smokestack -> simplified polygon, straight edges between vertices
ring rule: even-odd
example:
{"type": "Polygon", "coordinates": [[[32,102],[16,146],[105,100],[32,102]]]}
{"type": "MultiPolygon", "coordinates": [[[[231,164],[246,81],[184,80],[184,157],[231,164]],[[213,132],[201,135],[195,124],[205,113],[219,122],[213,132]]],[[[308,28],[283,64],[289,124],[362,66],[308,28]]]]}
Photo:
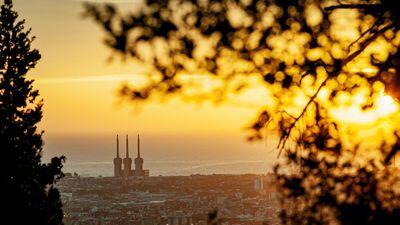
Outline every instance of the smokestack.
{"type": "Polygon", "coordinates": [[[128,139],[128,135],[126,135],[126,158],[129,158],[129,148],[128,139]]]}
{"type": "Polygon", "coordinates": [[[119,138],[117,134],[117,147],[116,145],[117,149],[116,147],[117,151],[117,155],[116,158],[119,158],[119,138]]]}
{"type": "Polygon", "coordinates": [[[140,158],[140,137],[138,133],[138,135],[137,138],[138,136],[137,145],[138,153],[137,154],[137,158],[140,158]]]}

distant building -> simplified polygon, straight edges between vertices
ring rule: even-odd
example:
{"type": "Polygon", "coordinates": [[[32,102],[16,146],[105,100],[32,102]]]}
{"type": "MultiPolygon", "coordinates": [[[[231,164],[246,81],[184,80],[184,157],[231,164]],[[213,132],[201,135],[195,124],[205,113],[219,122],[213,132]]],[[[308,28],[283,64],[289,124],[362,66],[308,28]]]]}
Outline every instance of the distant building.
{"type": "Polygon", "coordinates": [[[115,177],[119,177],[122,176],[122,160],[119,155],[119,138],[117,134],[117,141],[116,152],[117,150],[116,154],[116,158],[114,158],[114,175],[115,177]]]}
{"type": "Polygon", "coordinates": [[[129,145],[128,141],[129,139],[127,134],[126,136],[126,155],[124,159],[123,160],[123,166],[124,166],[122,175],[125,177],[128,177],[132,175],[132,160],[129,156],[129,145]]]}
{"type": "Polygon", "coordinates": [[[263,178],[261,176],[257,176],[254,181],[254,190],[257,191],[262,191],[264,188],[263,182],[263,178]]]}
{"type": "Polygon", "coordinates": [[[117,155],[115,159],[114,157],[114,177],[142,177],[149,176],[149,170],[144,170],[143,167],[144,160],[142,159],[140,155],[140,137],[138,134],[137,145],[137,156],[134,161],[135,165],[135,169],[132,169],[132,160],[129,156],[129,139],[127,134],[126,137],[126,154],[125,158],[121,159],[119,155],[119,143],[118,134],[117,136],[117,155]],[[122,163],[124,168],[122,170],[122,163]]]}

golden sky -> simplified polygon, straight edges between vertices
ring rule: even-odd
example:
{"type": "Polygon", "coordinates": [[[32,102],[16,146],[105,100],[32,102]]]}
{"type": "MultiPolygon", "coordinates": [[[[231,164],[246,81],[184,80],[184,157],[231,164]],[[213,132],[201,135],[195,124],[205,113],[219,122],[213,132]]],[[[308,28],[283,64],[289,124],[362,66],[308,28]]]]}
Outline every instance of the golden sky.
{"type": "MultiPolygon", "coordinates": [[[[148,132],[161,133],[166,132],[183,133],[224,134],[230,132],[239,133],[261,109],[264,104],[268,104],[268,97],[266,93],[256,89],[246,94],[245,98],[236,98],[221,105],[216,106],[209,102],[198,104],[188,104],[175,99],[166,102],[156,101],[148,102],[142,107],[136,107],[131,103],[120,104],[120,99],[117,95],[117,90],[124,81],[135,82],[139,80],[143,71],[140,66],[128,62],[122,63],[117,57],[111,64],[107,59],[111,56],[111,52],[103,43],[103,33],[93,22],[82,18],[83,6],[83,0],[19,0],[14,2],[21,18],[25,18],[28,26],[33,28],[32,34],[37,37],[33,45],[41,51],[42,58],[35,70],[28,74],[37,81],[33,84],[39,89],[45,101],[44,116],[41,127],[49,133],[103,133],[130,132],[148,132]]],[[[118,4],[120,10],[134,10],[141,0],[90,0],[94,2],[112,2],[118,4]]],[[[379,113],[360,115],[360,112],[353,112],[354,118],[362,116],[362,120],[371,122],[379,113]]],[[[385,113],[393,111],[393,104],[387,102],[382,109],[385,113]]],[[[339,115],[343,114],[352,119],[349,115],[350,109],[334,113],[339,115]]]]}
{"type": "MultiPolygon", "coordinates": [[[[124,64],[116,60],[111,63],[106,62],[111,52],[102,43],[103,34],[95,24],[88,20],[84,20],[81,15],[83,9],[81,0],[19,0],[14,3],[21,17],[26,19],[28,26],[32,27],[32,32],[37,38],[33,45],[40,50],[42,57],[37,68],[28,74],[36,80],[34,84],[45,101],[44,117],[40,127],[48,133],[112,133],[120,132],[191,133],[224,134],[228,132],[239,133],[242,129],[258,111],[261,102],[248,104],[244,107],[238,106],[237,102],[230,102],[217,106],[210,103],[197,104],[185,104],[178,100],[173,100],[162,103],[158,101],[149,102],[139,109],[132,104],[120,104],[116,92],[123,81],[133,81],[139,77],[141,72],[139,67],[131,64],[124,64]]],[[[124,9],[135,8],[136,1],[110,1],[117,2],[124,9]]]]}

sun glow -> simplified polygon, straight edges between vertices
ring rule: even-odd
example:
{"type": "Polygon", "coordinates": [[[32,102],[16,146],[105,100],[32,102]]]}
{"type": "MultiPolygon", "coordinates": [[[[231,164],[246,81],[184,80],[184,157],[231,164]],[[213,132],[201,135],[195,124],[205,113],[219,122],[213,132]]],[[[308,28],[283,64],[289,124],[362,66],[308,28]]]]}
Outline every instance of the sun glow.
{"type": "Polygon", "coordinates": [[[331,113],[333,117],[339,121],[346,123],[355,124],[364,124],[373,123],[381,119],[388,117],[392,115],[399,110],[399,104],[391,96],[386,94],[382,90],[377,96],[374,100],[374,106],[370,109],[363,110],[360,103],[365,102],[365,96],[359,95],[353,96],[353,104],[349,106],[345,106],[332,109],[331,113]]]}
{"type": "Polygon", "coordinates": [[[381,92],[377,100],[376,105],[376,113],[380,116],[384,116],[389,115],[397,111],[399,107],[399,106],[390,95],[388,95],[383,92],[381,92]]]}

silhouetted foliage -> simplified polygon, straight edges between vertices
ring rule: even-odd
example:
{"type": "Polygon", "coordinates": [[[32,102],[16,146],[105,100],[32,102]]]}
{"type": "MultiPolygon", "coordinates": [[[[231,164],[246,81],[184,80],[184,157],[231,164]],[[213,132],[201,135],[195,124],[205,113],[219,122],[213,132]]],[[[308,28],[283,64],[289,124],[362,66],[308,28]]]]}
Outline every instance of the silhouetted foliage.
{"type": "Polygon", "coordinates": [[[34,67],[41,56],[37,50],[30,47],[33,40],[30,36],[30,30],[24,29],[24,20],[18,20],[18,15],[13,9],[12,0],[4,0],[1,5],[0,14],[0,142],[1,154],[0,158],[1,210],[1,224],[62,224],[63,214],[59,191],[54,187],[54,183],[64,175],[61,170],[65,157],[53,158],[50,163],[42,164],[41,157],[43,143],[42,136],[43,132],[37,132],[37,123],[41,121],[43,101],[38,98],[39,92],[32,87],[33,80],[26,79],[27,72],[34,67]]]}
{"type": "Polygon", "coordinates": [[[399,148],[398,113],[379,113],[383,101],[387,101],[386,93],[396,99],[400,98],[399,57],[400,32],[399,4],[392,0],[337,1],[333,0],[194,0],[178,0],[156,1],[148,0],[131,13],[123,14],[112,5],[86,4],[86,15],[94,19],[106,33],[105,44],[125,58],[144,64],[149,70],[148,83],[136,86],[126,86],[121,90],[122,95],[134,101],[148,99],[156,93],[185,96],[194,92],[202,98],[209,97],[223,100],[227,93],[244,91],[250,84],[250,79],[256,79],[271,94],[264,108],[250,127],[252,134],[248,139],[253,140],[265,138],[272,131],[277,132],[280,137],[278,148],[287,161],[276,168],[277,181],[281,190],[283,207],[281,216],[283,224],[396,224],[400,215],[399,207],[398,176],[395,168],[390,167],[399,148]],[[340,118],[340,111],[348,119],[354,111],[361,115],[378,115],[369,125],[355,125],[340,118]],[[216,83],[212,88],[202,89],[185,82],[184,76],[200,76],[216,83]],[[368,136],[368,131],[376,130],[373,135],[368,136]]]}
{"type": "MultiPolygon", "coordinates": [[[[343,147],[338,132],[338,125],[334,122],[327,121],[326,110],[318,108],[316,113],[319,120],[314,124],[308,125],[301,138],[299,138],[295,148],[291,148],[286,151],[286,163],[275,167],[276,180],[280,189],[282,206],[281,217],[283,224],[291,224],[295,225],[304,224],[341,224],[345,225],[390,224],[397,224],[400,219],[400,198],[398,168],[388,167],[382,161],[360,155],[363,151],[360,144],[350,148],[343,147]],[[296,172],[288,174],[282,172],[283,165],[299,165],[296,172]]],[[[384,146],[380,151],[384,152],[384,146]]]]}

